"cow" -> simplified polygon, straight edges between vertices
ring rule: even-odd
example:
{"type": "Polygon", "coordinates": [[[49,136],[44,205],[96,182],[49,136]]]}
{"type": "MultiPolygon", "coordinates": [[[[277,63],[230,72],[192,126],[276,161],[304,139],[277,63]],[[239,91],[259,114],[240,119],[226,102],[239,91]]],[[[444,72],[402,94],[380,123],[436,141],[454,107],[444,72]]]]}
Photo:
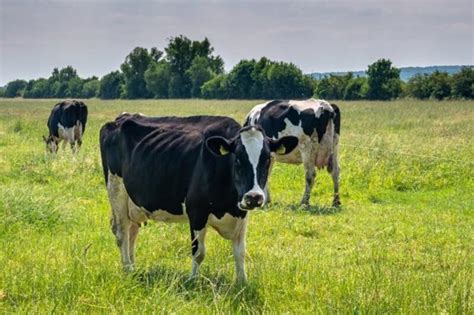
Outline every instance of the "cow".
{"type": "Polygon", "coordinates": [[[191,278],[196,276],[205,255],[205,239],[207,228],[212,227],[224,238],[232,241],[237,281],[246,281],[244,264],[246,227],[248,218],[248,211],[262,207],[266,202],[263,190],[267,181],[271,152],[288,155],[297,145],[298,140],[294,137],[283,137],[278,140],[270,140],[259,126],[243,127],[233,119],[219,116],[153,117],[125,113],[103,126],[100,131],[100,147],[103,169],[108,195],[112,210],[111,227],[120,251],[123,267],[126,272],[133,271],[135,259],[135,242],[141,225],[150,219],[165,222],[188,222],[190,227],[192,262],[191,278]]]}
{"type": "MultiPolygon", "coordinates": [[[[304,165],[306,186],[300,205],[308,206],[312,189],[314,185],[316,174],[315,167],[319,169],[326,167],[333,180],[334,190],[333,206],[337,207],[341,205],[339,194],[339,177],[340,169],[338,161],[338,145],[340,132],[341,114],[337,105],[331,104],[323,100],[309,99],[300,101],[290,100],[275,100],[254,106],[245,119],[244,126],[260,125],[266,135],[275,140],[285,136],[294,136],[299,139],[298,150],[294,150],[291,154],[283,156],[275,156],[275,160],[287,163],[304,165]]],[[[269,187],[265,187],[266,196],[270,201],[269,187]]]]}
{"type": "Polygon", "coordinates": [[[88,110],[86,105],[82,101],[72,100],[66,100],[55,105],[50,114],[47,124],[49,131],[48,137],[43,136],[47,151],[51,153],[56,154],[58,150],[60,141],[63,141],[63,150],[68,142],[69,143],[73,152],[75,152],[82,146],[82,137],[84,133],[87,121],[88,110]]]}

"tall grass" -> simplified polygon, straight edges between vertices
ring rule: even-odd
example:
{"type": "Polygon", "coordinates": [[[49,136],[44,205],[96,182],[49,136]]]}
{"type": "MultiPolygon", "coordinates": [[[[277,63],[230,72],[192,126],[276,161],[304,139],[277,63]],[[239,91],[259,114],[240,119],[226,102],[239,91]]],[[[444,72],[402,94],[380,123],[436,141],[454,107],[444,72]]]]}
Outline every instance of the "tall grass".
{"type": "Polygon", "coordinates": [[[185,313],[414,313],[437,313],[468,314],[473,312],[474,224],[474,105],[472,101],[433,102],[409,101],[383,102],[342,102],[341,167],[341,187],[343,207],[339,210],[330,208],[332,184],[326,171],[319,172],[309,208],[298,208],[304,184],[302,167],[276,164],[271,181],[274,202],[263,210],[251,213],[247,239],[247,262],[249,281],[246,285],[234,284],[233,260],[229,243],[212,231],[207,238],[208,254],[203,264],[201,276],[195,281],[188,281],[191,266],[189,233],[186,225],[149,224],[140,232],[137,251],[138,272],[127,276],[121,272],[118,250],[109,227],[109,206],[100,166],[98,146],[98,131],[101,125],[123,111],[140,112],[151,115],[180,115],[213,114],[228,115],[240,121],[257,101],[150,100],[144,101],[87,101],[90,113],[83,146],[79,154],[73,157],[68,147],[55,158],[48,157],[40,135],[47,134],[46,121],[55,100],[0,100],[0,312],[117,313],[162,312],[185,313]]]}

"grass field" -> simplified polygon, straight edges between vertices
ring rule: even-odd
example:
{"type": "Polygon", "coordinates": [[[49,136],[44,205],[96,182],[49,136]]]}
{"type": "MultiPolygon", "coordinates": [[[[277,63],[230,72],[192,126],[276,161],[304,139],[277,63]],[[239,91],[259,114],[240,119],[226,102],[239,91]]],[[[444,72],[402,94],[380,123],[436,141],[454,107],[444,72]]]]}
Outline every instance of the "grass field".
{"type": "Polygon", "coordinates": [[[109,227],[110,210],[101,171],[98,144],[98,132],[101,125],[123,111],[140,112],[150,115],[218,114],[231,116],[240,121],[257,101],[203,101],[199,100],[139,101],[88,101],[89,117],[83,148],[77,156],[61,149],[56,159],[47,156],[40,136],[47,133],[46,121],[55,100],[0,100],[0,312],[114,313],[262,313],[430,313],[472,314],[474,310],[473,282],[474,274],[474,101],[435,102],[427,101],[363,102],[339,102],[342,112],[341,151],[341,195],[343,206],[339,211],[329,207],[332,195],[331,178],[325,171],[319,173],[311,201],[312,207],[306,209],[296,206],[304,191],[303,167],[276,164],[271,182],[274,203],[262,210],[251,213],[247,237],[247,269],[249,281],[246,285],[234,284],[234,266],[230,244],[212,230],[207,239],[207,255],[197,281],[187,281],[191,266],[189,231],[186,224],[167,225],[153,222],[147,225],[138,237],[137,256],[138,271],[131,275],[122,274],[118,250],[109,227]]]}

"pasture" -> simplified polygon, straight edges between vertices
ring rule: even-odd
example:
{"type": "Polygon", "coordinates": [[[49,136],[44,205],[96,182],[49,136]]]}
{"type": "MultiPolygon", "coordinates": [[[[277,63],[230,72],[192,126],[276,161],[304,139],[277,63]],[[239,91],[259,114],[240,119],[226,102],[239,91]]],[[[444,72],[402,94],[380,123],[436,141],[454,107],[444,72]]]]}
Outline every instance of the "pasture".
{"type": "Polygon", "coordinates": [[[234,264],[230,243],[211,230],[206,240],[207,254],[198,279],[188,282],[191,267],[189,227],[185,224],[167,224],[151,222],[140,232],[137,247],[137,271],[130,275],[123,274],[114,237],[109,228],[110,211],[99,157],[98,134],[101,125],[123,111],[140,112],[150,115],[179,115],[212,114],[228,115],[242,122],[245,115],[259,101],[175,100],[105,101],[88,99],[89,117],[82,149],[76,157],[61,148],[56,158],[47,157],[41,136],[47,134],[46,120],[56,100],[2,100],[0,107],[0,312],[83,313],[269,313],[473,313],[474,226],[474,101],[452,101],[336,102],[342,110],[341,144],[340,151],[342,209],[331,208],[332,182],[326,170],[318,173],[309,208],[297,207],[304,189],[303,166],[276,164],[271,180],[273,204],[251,213],[247,236],[247,285],[234,285],[234,264]]]}

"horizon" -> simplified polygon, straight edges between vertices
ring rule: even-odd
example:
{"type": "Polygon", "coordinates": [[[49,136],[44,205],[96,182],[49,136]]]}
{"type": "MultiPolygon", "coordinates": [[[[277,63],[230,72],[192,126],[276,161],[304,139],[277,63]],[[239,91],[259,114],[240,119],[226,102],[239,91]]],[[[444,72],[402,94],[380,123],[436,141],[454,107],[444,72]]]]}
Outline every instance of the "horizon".
{"type": "Polygon", "coordinates": [[[244,2],[234,3],[227,1],[204,1],[197,3],[184,0],[176,2],[162,1],[118,1],[102,0],[98,1],[32,0],[21,1],[0,0],[0,87],[15,79],[36,79],[41,77],[48,78],[55,67],[73,66],[81,77],[101,76],[118,69],[128,53],[137,46],[148,48],[155,47],[161,50],[166,46],[168,38],[182,34],[193,40],[209,39],[217,54],[224,59],[226,73],[241,59],[258,59],[264,56],[270,59],[294,63],[306,74],[333,72],[364,71],[368,65],[381,58],[390,59],[396,68],[469,65],[474,64],[474,45],[472,0],[447,1],[441,0],[390,1],[382,3],[371,0],[358,1],[357,5],[348,0],[307,2],[303,1],[244,2]]]}

